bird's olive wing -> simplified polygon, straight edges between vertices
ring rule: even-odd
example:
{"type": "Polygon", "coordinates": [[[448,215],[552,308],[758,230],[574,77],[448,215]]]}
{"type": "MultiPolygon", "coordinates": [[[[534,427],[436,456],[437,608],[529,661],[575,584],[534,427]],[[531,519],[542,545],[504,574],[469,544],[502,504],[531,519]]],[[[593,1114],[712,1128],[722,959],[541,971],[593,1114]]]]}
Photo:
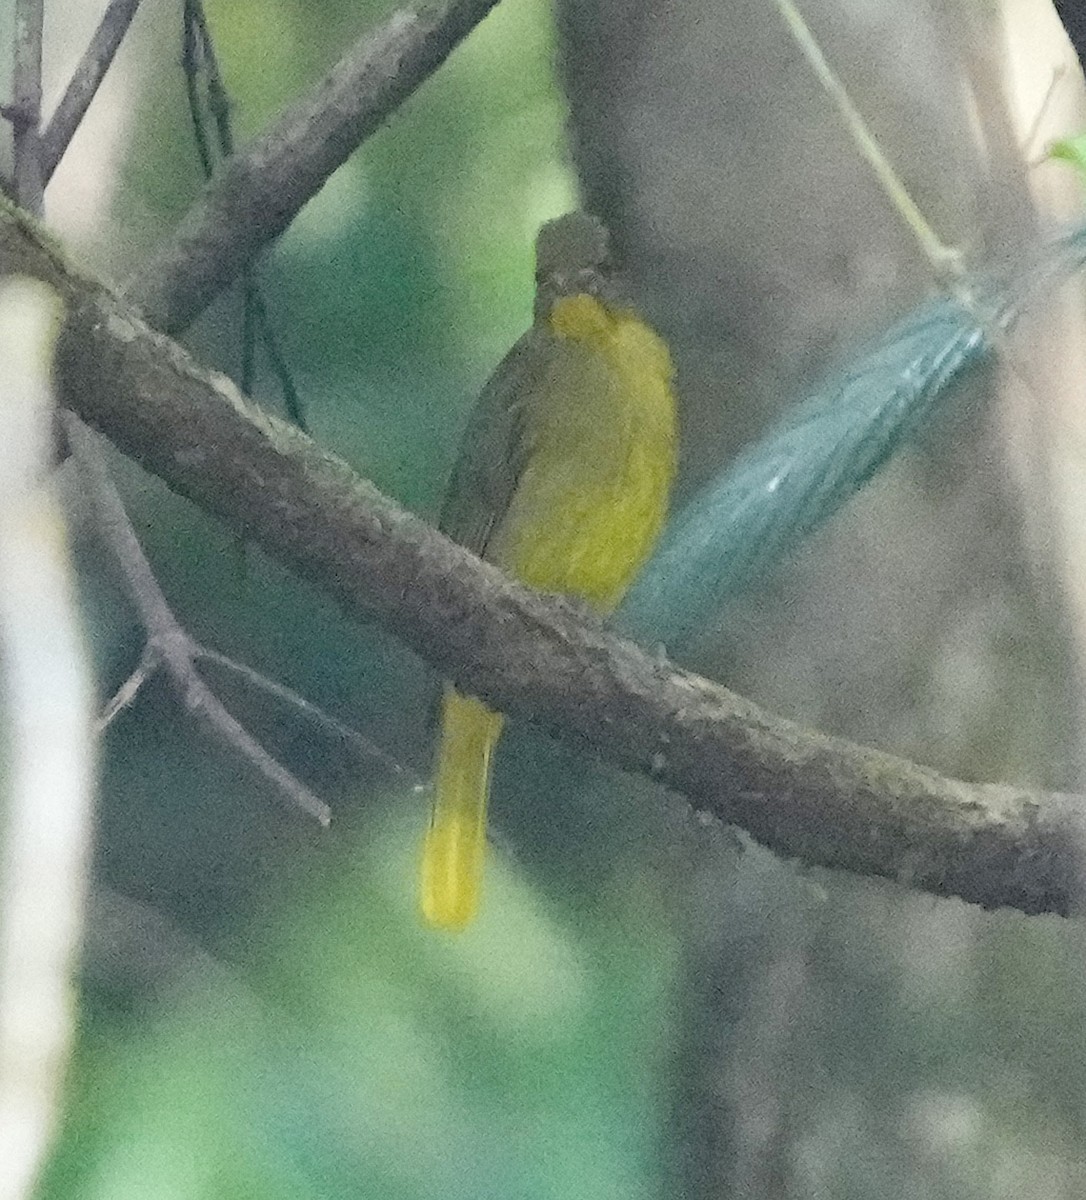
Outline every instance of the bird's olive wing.
{"type": "Polygon", "coordinates": [[[483,389],[467,425],[441,513],[438,527],[455,541],[484,557],[492,533],[506,512],[529,453],[525,413],[544,378],[551,335],[535,327],[522,336],[497,367],[483,389]]]}

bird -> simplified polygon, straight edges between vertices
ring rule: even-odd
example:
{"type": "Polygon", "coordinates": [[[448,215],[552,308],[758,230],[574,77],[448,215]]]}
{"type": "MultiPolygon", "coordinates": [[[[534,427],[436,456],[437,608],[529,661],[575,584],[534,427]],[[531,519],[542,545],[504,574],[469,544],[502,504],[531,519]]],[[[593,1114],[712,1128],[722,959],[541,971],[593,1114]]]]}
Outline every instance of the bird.
{"type": "MultiPolygon", "coordinates": [[[[439,530],[510,576],[543,593],[560,593],[579,600],[602,617],[612,612],[648,556],[664,524],[677,463],[677,409],[672,358],[664,340],[627,300],[612,262],[607,229],[595,216],[573,211],[543,225],[536,238],[534,321],[489,376],[467,425],[439,519],[439,530]]],[[[488,797],[493,754],[503,727],[503,715],[449,683],[443,689],[430,822],[423,841],[419,900],[424,923],[453,932],[469,925],[478,911],[484,870],[488,797]]]]}

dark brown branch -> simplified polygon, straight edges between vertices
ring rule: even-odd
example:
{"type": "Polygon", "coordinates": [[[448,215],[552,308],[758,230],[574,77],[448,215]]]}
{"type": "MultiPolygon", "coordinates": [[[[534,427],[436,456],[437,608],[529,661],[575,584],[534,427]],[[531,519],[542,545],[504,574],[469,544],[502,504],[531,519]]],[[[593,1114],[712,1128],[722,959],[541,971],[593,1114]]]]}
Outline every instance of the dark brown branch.
{"type": "Polygon", "coordinates": [[[453,0],[439,14],[395,13],[380,31],[359,41],[312,92],[289,109],[271,130],[224,164],[175,233],[129,285],[125,293],[153,326],[174,334],[183,329],[281,233],[330,176],[369,135],[440,66],[460,41],[494,8],[498,0],[453,0]]]}
{"type": "Polygon", "coordinates": [[[111,0],[60,101],[40,140],[40,160],[43,185],[48,183],[84,117],[117,51],[140,4],[140,0],[111,0]]]}
{"type": "Polygon", "coordinates": [[[43,208],[43,180],[39,147],[42,88],[42,43],[44,0],[16,0],[13,81],[13,100],[3,113],[11,121],[13,132],[13,183],[16,200],[28,211],[40,216],[43,208]]]}
{"type": "Polygon", "coordinates": [[[516,585],[406,512],[293,427],[258,410],[223,377],[203,370],[177,345],[153,331],[104,287],[71,271],[26,218],[0,206],[0,269],[43,276],[60,291],[70,309],[60,357],[62,395],[70,406],[146,468],[333,596],[357,619],[378,619],[439,671],[511,714],[531,720],[621,767],[647,775],[686,795],[695,805],[740,826],[777,853],[812,864],[894,879],[938,895],[955,895],[985,906],[1067,914],[1078,907],[1083,798],[952,780],[904,760],[798,728],[705,679],[679,670],[585,621],[571,606],[516,585]]]}

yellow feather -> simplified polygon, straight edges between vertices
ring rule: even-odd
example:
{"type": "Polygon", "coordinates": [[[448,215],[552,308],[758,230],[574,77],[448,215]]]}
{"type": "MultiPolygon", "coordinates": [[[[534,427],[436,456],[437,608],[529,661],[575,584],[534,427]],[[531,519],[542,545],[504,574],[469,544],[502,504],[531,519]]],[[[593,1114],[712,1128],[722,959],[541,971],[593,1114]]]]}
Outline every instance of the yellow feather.
{"type": "Polygon", "coordinates": [[[435,785],[435,802],[423,849],[421,881],[421,906],[424,918],[433,926],[451,930],[462,929],[475,916],[479,903],[486,839],[486,803],[489,786],[490,758],[502,728],[503,718],[472,697],[464,696],[449,686],[443,700],[441,741],[435,785]]]}

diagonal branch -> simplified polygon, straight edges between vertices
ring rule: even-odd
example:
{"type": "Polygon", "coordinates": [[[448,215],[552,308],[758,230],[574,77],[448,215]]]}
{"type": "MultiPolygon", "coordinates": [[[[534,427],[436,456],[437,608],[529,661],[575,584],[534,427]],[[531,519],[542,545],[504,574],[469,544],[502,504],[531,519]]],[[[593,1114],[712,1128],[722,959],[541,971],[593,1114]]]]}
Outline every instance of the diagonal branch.
{"type": "Polygon", "coordinates": [[[0,206],[0,268],[39,275],[61,290],[70,311],[61,351],[60,385],[67,405],[171,486],[325,590],[358,620],[377,619],[443,674],[502,709],[574,741],[618,766],[645,774],[748,832],[779,854],[816,865],[893,879],[939,895],[955,895],[984,906],[1068,914],[1078,907],[1083,798],[996,785],[963,783],[874,750],[805,730],[698,676],[685,672],[584,620],[572,606],[518,586],[396,505],[293,427],[255,408],[224,377],[203,370],[171,340],[154,332],[103,286],[70,270],[27,219],[0,206]]]}
{"type": "Polygon", "coordinates": [[[3,111],[13,128],[13,190],[18,201],[28,212],[41,216],[43,204],[43,180],[39,147],[42,88],[42,42],[44,11],[44,0],[16,0],[12,103],[3,111]]]}
{"type": "Polygon", "coordinates": [[[309,95],[292,106],[271,129],[223,166],[173,235],[130,283],[125,293],[153,326],[174,334],[182,330],[253,261],[263,247],[280,235],[329,177],[369,135],[444,62],[450,53],[495,6],[499,0],[453,0],[437,14],[397,11],[381,30],[359,41],[309,95]]]}
{"type": "Polygon", "coordinates": [[[87,111],[117,51],[140,4],[140,0],[111,0],[52,117],[40,140],[40,163],[43,185],[48,183],[87,111]]]}
{"type": "Polygon", "coordinates": [[[262,692],[277,699],[323,730],[352,747],[364,758],[378,762],[390,773],[416,787],[423,787],[423,780],[413,768],[397,760],[377,743],[315,704],[296,691],[270,678],[246,664],[195,642],[193,648],[196,660],[215,665],[225,672],[232,674],[245,681],[253,690],[262,692]]]}

